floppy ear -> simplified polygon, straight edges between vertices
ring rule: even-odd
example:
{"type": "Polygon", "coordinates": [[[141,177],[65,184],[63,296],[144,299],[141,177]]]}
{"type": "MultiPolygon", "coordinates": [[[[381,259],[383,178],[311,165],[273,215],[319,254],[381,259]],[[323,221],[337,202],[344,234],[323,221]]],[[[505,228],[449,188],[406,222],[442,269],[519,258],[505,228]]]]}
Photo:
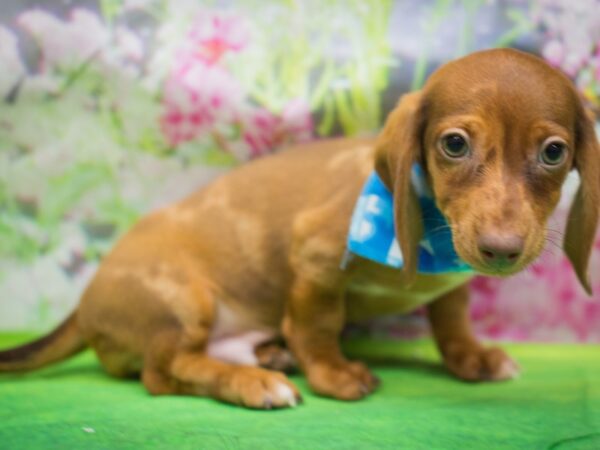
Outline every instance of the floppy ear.
{"type": "Polygon", "coordinates": [[[403,274],[405,282],[410,283],[415,279],[418,261],[418,244],[422,236],[423,228],[419,203],[411,183],[411,169],[421,153],[421,145],[420,132],[423,124],[421,101],[422,93],[418,91],[403,96],[395,108],[388,117],[384,127],[376,142],[375,161],[375,170],[393,195],[394,201],[394,216],[396,236],[399,242],[403,257],[403,274]]]}
{"type": "Polygon", "coordinates": [[[566,254],[570,260],[581,284],[588,294],[592,294],[588,270],[588,264],[598,223],[600,203],[600,148],[593,125],[593,114],[580,108],[578,123],[576,125],[576,133],[575,164],[581,179],[580,186],[570,210],[563,247],[566,254]]]}

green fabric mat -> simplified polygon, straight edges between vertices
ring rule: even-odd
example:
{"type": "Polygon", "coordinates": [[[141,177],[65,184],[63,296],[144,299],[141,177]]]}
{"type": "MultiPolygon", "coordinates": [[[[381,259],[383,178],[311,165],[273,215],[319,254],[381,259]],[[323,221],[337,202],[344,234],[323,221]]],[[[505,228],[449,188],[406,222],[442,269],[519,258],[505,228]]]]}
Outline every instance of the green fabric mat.
{"type": "MultiPolygon", "coordinates": [[[[508,349],[523,367],[523,376],[516,381],[493,384],[468,384],[452,379],[441,368],[430,342],[355,341],[347,344],[348,352],[355,356],[366,357],[384,384],[375,394],[363,401],[347,403],[317,397],[311,394],[302,376],[292,377],[304,394],[304,404],[294,409],[267,411],[252,411],[219,403],[210,399],[186,397],[149,397],[139,382],[115,380],[105,375],[91,352],[87,352],[65,363],[23,376],[0,375],[0,449],[307,449],[486,449],[600,449],[600,346],[538,345],[508,345],[508,349]]],[[[23,341],[23,336],[0,336],[0,348],[23,341]]]]}

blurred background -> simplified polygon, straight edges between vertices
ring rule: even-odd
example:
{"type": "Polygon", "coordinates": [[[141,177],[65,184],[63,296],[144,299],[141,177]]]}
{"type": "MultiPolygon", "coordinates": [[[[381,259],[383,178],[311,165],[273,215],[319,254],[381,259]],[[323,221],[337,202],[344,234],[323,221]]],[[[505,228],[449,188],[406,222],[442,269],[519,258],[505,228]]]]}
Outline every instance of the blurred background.
{"type": "MultiPolygon", "coordinates": [[[[426,0],[270,0],[206,1],[175,0],[31,1],[3,0],[0,4],[0,330],[44,330],[53,326],[73,308],[106,251],[142,214],[178,199],[243,162],[280,150],[287,145],[325,136],[375,134],[400,94],[420,87],[430,72],[444,62],[479,49],[510,46],[538,54],[572,78],[595,113],[600,107],[600,0],[426,0]]],[[[472,312],[479,335],[487,338],[509,340],[600,342],[600,238],[596,243],[590,264],[595,297],[586,297],[560,249],[566,211],[579,179],[574,173],[567,182],[559,208],[551,221],[547,248],[530,269],[509,279],[477,278],[472,282],[474,297],[472,312]]],[[[352,328],[349,332],[405,338],[424,336],[427,330],[422,312],[403,317],[389,317],[352,328]]]]}

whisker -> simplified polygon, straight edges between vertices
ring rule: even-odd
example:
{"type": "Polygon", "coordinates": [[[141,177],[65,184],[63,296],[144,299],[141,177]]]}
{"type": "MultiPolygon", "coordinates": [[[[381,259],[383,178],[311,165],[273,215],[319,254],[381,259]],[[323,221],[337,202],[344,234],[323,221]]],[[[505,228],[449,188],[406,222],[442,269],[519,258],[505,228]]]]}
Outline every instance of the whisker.
{"type": "Polygon", "coordinates": [[[550,254],[551,256],[555,257],[556,255],[553,251],[553,249],[551,248],[546,247],[542,250],[542,254],[546,253],[546,252],[550,254]]]}
{"type": "Polygon", "coordinates": [[[547,241],[551,241],[555,243],[559,243],[563,241],[553,236],[546,236],[543,238],[547,241]]]}
{"type": "Polygon", "coordinates": [[[556,248],[557,248],[562,251],[562,246],[561,244],[554,241],[550,239],[546,238],[545,241],[546,242],[550,244],[556,248]]]}
{"type": "Polygon", "coordinates": [[[451,227],[447,225],[443,226],[437,227],[431,230],[429,230],[429,233],[433,235],[449,229],[452,231],[451,227]]]}

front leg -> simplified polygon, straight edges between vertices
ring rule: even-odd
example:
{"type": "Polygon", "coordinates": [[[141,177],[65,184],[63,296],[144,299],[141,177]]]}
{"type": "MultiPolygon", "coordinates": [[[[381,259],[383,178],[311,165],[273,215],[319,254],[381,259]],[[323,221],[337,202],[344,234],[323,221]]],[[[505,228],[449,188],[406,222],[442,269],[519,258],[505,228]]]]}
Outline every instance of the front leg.
{"type": "Polygon", "coordinates": [[[439,298],[428,306],[428,315],[435,340],[448,370],[459,378],[470,381],[497,380],[502,380],[514,378],[519,374],[519,367],[503,350],[497,347],[488,348],[481,345],[472,332],[468,311],[469,297],[468,287],[464,285],[439,298]]]}
{"type": "Polygon", "coordinates": [[[283,323],[283,333],[301,368],[304,372],[311,388],[318,394],[344,400],[354,400],[359,399],[372,392],[377,386],[379,382],[364,364],[347,360],[342,354],[340,346],[340,336],[345,320],[345,311],[342,290],[320,286],[313,281],[301,278],[295,282],[283,323]]]}

